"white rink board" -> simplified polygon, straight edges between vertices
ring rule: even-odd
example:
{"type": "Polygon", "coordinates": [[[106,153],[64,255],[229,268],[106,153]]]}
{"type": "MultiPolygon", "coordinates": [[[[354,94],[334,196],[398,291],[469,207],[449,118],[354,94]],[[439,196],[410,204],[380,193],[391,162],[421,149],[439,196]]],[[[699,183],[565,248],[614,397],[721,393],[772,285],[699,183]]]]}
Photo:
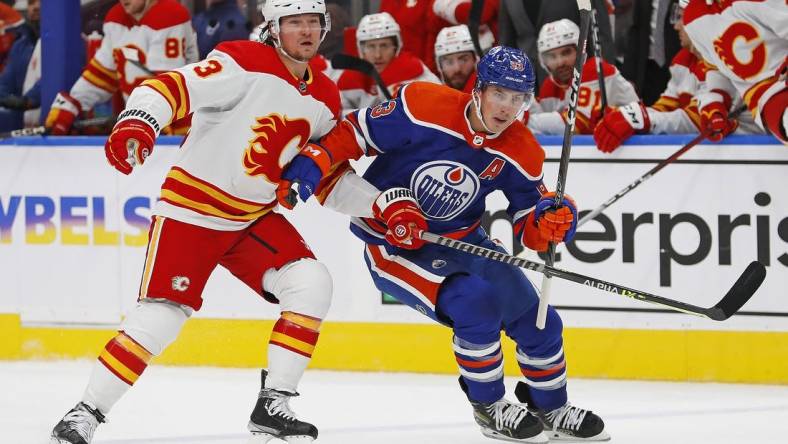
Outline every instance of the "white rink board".
{"type": "MultiPolygon", "coordinates": [[[[568,254],[564,246],[558,267],[698,305],[710,306],[719,300],[749,262],[761,256],[769,259],[768,276],[763,286],[743,310],[761,315],[736,317],[722,324],[685,315],[588,309],[648,309],[657,307],[554,278],[551,302],[566,309],[560,310],[566,326],[671,329],[707,329],[788,331],[788,304],[786,300],[788,253],[788,150],[781,145],[701,145],[686,153],[678,163],[669,166],[604,212],[615,230],[615,240],[577,241],[577,247],[588,253],[611,248],[609,257],[597,263],[583,262],[568,254]],[[700,233],[691,223],[679,223],[669,232],[667,219],[689,212],[710,230],[702,242],[709,247],[708,255],[690,265],[660,263],[660,233],[670,233],[671,245],[678,254],[689,255],[698,249],[700,233]],[[720,218],[749,220],[749,224],[734,228],[732,236],[720,235],[720,218]],[[650,212],[653,222],[638,226],[633,237],[623,235],[626,218],[647,218],[650,212]],[[730,236],[731,265],[721,265],[721,241],[730,236]],[[625,262],[624,244],[634,247],[633,262],[625,262]],[[768,194],[770,203],[760,206],[754,201],[758,193],[768,194]],[[670,269],[669,285],[661,286],[660,281],[670,269]]],[[[130,246],[112,239],[114,231],[139,242],[165,174],[178,151],[172,146],[157,146],[153,156],[128,178],[108,167],[101,147],[87,141],[85,146],[0,146],[0,313],[20,313],[25,324],[115,324],[135,300],[145,252],[144,245],[130,246]],[[98,216],[103,202],[105,221],[98,216]]],[[[396,322],[431,322],[420,314],[403,306],[384,305],[363,264],[361,243],[347,231],[348,218],[310,202],[287,214],[334,276],[335,298],[328,319],[338,321],[396,322]]],[[[628,146],[608,156],[588,145],[574,146],[566,188],[582,209],[592,209],[679,148],[679,145],[628,146]]],[[[205,304],[198,316],[215,318],[276,319],[277,307],[266,303],[220,268],[212,277],[204,293],[205,304]]],[[[560,146],[549,146],[544,180],[549,189],[554,187],[560,146]]],[[[511,248],[511,226],[502,219],[493,223],[492,234],[511,248]]],[[[501,194],[490,195],[489,208],[493,213],[507,206],[501,194]]],[[[592,221],[579,232],[603,232],[603,225],[592,221]]]]}

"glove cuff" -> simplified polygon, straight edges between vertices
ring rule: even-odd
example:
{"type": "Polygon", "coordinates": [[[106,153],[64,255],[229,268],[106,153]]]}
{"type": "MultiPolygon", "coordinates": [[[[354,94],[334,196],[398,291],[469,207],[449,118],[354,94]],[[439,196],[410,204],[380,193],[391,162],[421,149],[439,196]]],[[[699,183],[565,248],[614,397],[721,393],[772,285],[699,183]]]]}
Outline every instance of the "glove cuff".
{"type": "Polygon", "coordinates": [[[650,131],[650,121],[647,110],[645,108],[640,102],[633,102],[619,108],[619,110],[631,127],[638,133],[645,133],[650,131]]]}
{"type": "MultiPolygon", "coordinates": [[[[373,205],[373,212],[376,218],[381,218],[392,205],[402,202],[408,202],[418,207],[418,204],[409,188],[398,187],[396,188],[391,188],[382,192],[376,199],[373,205]]],[[[387,218],[383,217],[384,221],[387,218]]]]}
{"type": "Polygon", "coordinates": [[[51,108],[64,110],[76,116],[77,116],[81,113],[82,109],[81,103],[76,99],[65,92],[59,92],[56,96],[52,104],[51,108]]]}
{"type": "Polygon", "coordinates": [[[138,122],[150,128],[153,134],[154,139],[161,133],[161,127],[155,118],[151,114],[144,110],[131,108],[123,111],[118,117],[116,127],[121,123],[127,121],[133,121],[138,122]]]}
{"type": "Polygon", "coordinates": [[[317,165],[321,172],[323,177],[327,175],[331,168],[332,164],[332,159],[330,153],[321,146],[314,143],[308,143],[301,149],[300,154],[312,160],[317,165]]]}

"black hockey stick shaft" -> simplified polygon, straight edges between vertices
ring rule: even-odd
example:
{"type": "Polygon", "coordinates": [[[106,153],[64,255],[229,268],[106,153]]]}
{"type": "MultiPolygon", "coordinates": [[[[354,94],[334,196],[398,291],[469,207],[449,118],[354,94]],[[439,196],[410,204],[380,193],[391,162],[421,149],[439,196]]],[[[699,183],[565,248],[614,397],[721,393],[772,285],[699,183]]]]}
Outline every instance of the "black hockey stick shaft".
{"type": "Polygon", "coordinates": [[[471,5],[467,24],[474,48],[478,56],[481,57],[483,53],[479,40],[479,30],[484,4],[484,0],[471,0],[471,5]]]}
{"type": "Polygon", "coordinates": [[[592,15],[592,28],[593,48],[597,71],[600,94],[601,106],[599,115],[603,117],[608,105],[602,55],[601,42],[599,36],[599,27],[597,19],[597,10],[593,8],[592,15]]]}
{"type": "Polygon", "coordinates": [[[751,262],[723,298],[712,307],[706,308],[671,299],[596,278],[556,268],[552,266],[509,255],[501,252],[420,230],[418,237],[425,241],[495,261],[538,272],[550,277],[554,277],[570,281],[611,293],[641,301],[656,304],[677,311],[700,316],[719,321],[727,319],[739,310],[754,294],[765,278],[766,272],[764,265],[756,261],[751,262]]]}
{"type": "Polygon", "coordinates": [[[333,56],[331,60],[332,67],[336,69],[347,69],[357,71],[370,77],[373,79],[387,100],[393,99],[380,75],[371,63],[363,59],[346,54],[340,53],[333,56]]]}
{"type": "MultiPolygon", "coordinates": [[[[19,129],[7,132],[0,133],[0,140],[9,138],[39,135],[43,135],[47,133],[47,129],[44,125],[40,126],[19,129]]],[[[89,119],[81,120],[74,122],[73,127],[79,129],[95,125],[102,125],[114,121],[115,117],[98,117],[89,119]]]]}
{"type": "MultiPolygon", "coordinates": [[[[659,163],[641,176],[618,192],[613,196],[589,213],[582,217],[578,223],[578,227],[593,219],[617,201],[664,168],[675,161],[682,155],[703,141],[708,135],[708,131],[703,131],[697,136],[667,158],[659,163]]],[[[743,107],[736,110],[729,115],[729,119],[736,119],[746,108],[743,107]]]]}
{"type": "MultiPolygon", "coordinates": [[[[572,142],[572,136],[574,132],[578,99],[578,94],[582,71],[585,63],[587,42],[591,18],[591,9],[590,0],[577,0],[580,16],[580,32],[577,47],[573,78],[570,93],[570,100],[563,139],[562,149],[555,192],[554,206],[559,207],[564,197],[572,142]]],[[[551,285],[550,275],[546,274],[542,282],[540,297],[536,321],[537,328],[543,329],[545,325],[551,285]]],[[[554,262],[556,245],[550,241],[548,248],[546,264],[551,267],[554,262]]]]}

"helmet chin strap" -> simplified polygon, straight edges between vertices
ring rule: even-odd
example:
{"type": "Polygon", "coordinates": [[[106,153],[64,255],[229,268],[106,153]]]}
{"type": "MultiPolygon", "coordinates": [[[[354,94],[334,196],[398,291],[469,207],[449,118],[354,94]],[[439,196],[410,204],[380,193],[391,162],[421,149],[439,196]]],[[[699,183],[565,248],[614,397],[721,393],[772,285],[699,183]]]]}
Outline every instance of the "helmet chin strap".
{"type": "Polygon", "coordinates": [[[476,115],[480,122],[486,133],[497,136],[500,133],[496,133],[488,128],[485,122],[481,112],[481,105],[479,95],[479,90],[473,88],[472,93],[472,99],[476,115]]]}

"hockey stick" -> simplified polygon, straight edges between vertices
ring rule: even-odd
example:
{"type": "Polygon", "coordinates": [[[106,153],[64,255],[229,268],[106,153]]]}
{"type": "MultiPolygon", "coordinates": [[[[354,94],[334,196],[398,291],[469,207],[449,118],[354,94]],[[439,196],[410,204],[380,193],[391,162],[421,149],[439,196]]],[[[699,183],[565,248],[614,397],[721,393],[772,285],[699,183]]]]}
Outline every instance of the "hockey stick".
{"type": "Polygon", "coordinates": [[[599,39],[599,27],[597,21],[597,11],[595,8],[592,12],[592,20],[591,18],[592,27],[593,49],[596,62],[597,71],[601,100],[600,117],[603,117],[606,110],[608,101],[607,100],[606,88],[602,56],[601,43],[599,39]]]}
{"type": "Polygon", "coordinates": [[[424,231],[420,231],[416,234],[423,240],[487,259],[542,273],[547,277],[556,277],[630,298],[663,306],[673,310],[695,315],[718,321],[726,320],[738,311],[754,294],[766,277],[766,269],[764,265],[756,261],[751,262],[722,299],[712,307],[705,308],[670,299],[595,278],[556,268],[552,266],[509,255],[504,253],[424,231]]]}
{"type": "Polygon", "coordinates": [[[484,0],[471,0],[471,6],[470,8],[467,26],[468,27],[473,45],[476,52],[480,58],[483,54],[479,40],[479,31],[481,16],[484,5],[484,0]]]}
{"type": "MultiPolygon", "coordinates": [[[[703,131],[697,136],[667,158],[642,175],[592,211],[581,218],[578,223],[578,227],[593,219],[617,201],[668,165],[672,163],[686,152],[697,145],[708,136],[708,131],[703,131]]],[[[729,119],[736,119],[747,107],[742,107],[729,114],[729,119]]]]}
{"type": "Polygon", "coordinates": [[[381,77],[373,65],[369,62],[360,58],[340,53],[333,56],[331,60],[332,67],[336,69],[347,69],[357,71],[370,77],[372,77],[387,100],[391,100],[392,97],[381,77]]]}
{"type": "MultiPolygon", "coordinates": [[[[555,195],[554,206],[558,208],[564,197],[565,185],[568,169],[572,139],[572,135],[574,131],[579,87],[581,75],[585,63],[587,38],[591,19],[591,9],[590,0],[577,0],[580,16],[580,32],[578,40],[573,78],[570,94],[570,100],[563,140],[562,151],[559,166],[555,195]]],[[[544,329],[549,301],[551,283],[550,274],[545,274],[542,284],[536,322],[537,329],[544,329]]],[[[552,267],[554,262],[556,245],[550,241],[545,265],[552,267]]]]}
{"type": "MultiPolygon", "coordinates": [[[[31,136],[38,135],[43,135],[47,133],[47,129],[44,125],[35,127],[18,129],[13,131],[0,133],[0,140],[17,137],[31,136]]],[[[95,125],[102,125],[114,121],[115,117],[98,117],[96,118],[87,119],[74,122],[73,127],[79,129],[95,125]]]]}

